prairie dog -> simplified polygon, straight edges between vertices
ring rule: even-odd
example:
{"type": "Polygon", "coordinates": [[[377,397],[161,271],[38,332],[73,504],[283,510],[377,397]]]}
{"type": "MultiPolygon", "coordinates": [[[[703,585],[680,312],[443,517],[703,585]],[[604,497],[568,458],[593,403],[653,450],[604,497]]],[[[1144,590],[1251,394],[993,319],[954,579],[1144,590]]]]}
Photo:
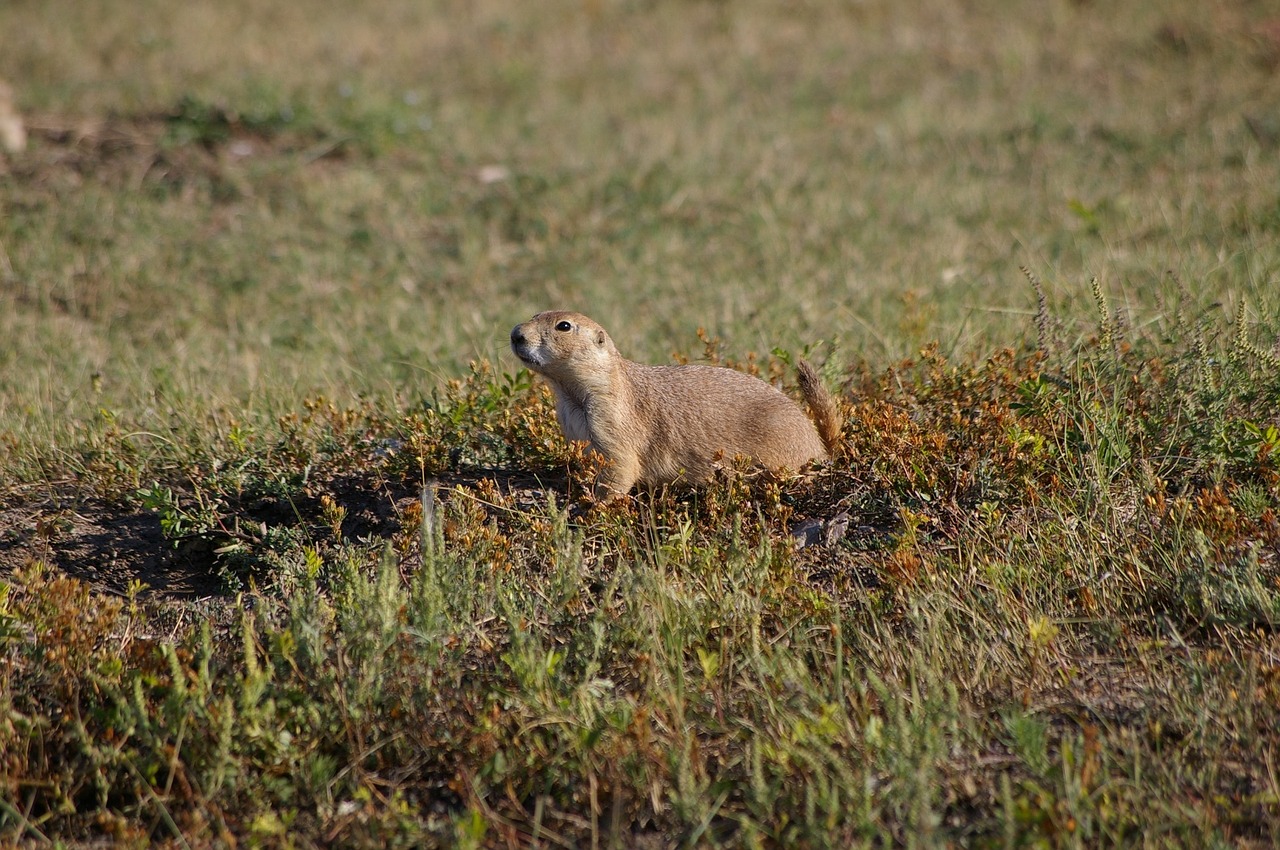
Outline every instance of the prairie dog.
{"type": "Polygon", "coordinates": [[[807,362],[799,363],[800,386],[817,424],[817,428],[794,402],[766,382],[731,369],[700,365],[650,366],[623,359],[606,331],[590,318],[570,311],[542,312],[511,330],[511,349],[521,362],[546,379],[555,395],[557,417],[568,440],[586,441],[609,462],[595,485],[598,500],[626,494],[636,484],[651,487],[678,482],[692,483],[708,480],[719,462],[742,455],[767,468],[797,470],[813,459],[826,459],[838,440],[841,424],[839,409],[807,362]]]}

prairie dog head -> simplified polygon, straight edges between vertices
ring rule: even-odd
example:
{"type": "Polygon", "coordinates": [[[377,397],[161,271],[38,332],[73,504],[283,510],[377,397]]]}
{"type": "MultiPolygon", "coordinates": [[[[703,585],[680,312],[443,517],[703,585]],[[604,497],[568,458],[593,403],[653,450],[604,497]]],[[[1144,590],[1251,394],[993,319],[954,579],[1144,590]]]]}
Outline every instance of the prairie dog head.
{"type": "Polygon", "coordinates": [[[514,354],[530,369],[553,380],[572,385],[591,383],[591,377],[597,375],[603,377],[610,374],[619,355],[608,333],[598,324],[582,314],[563,311],[550,311],[538,314],[528,321],[515,326],[511,333],[511,347],[514,354]]]}

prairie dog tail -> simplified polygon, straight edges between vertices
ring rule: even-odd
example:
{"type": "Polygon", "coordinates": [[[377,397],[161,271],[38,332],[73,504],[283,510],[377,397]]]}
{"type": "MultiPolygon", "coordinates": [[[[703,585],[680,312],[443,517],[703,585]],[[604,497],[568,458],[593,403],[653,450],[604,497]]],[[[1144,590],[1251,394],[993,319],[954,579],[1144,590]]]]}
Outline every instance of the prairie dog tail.
{"type": "Polygon", "coordinates": [[[828,453],[833,455],[840,440],[843,418],[838,405],[835,400],[823,385],[815,369],[806,360],[798,359],[797,368],[800,389],[810,410],[820,437],[828,453]]]}

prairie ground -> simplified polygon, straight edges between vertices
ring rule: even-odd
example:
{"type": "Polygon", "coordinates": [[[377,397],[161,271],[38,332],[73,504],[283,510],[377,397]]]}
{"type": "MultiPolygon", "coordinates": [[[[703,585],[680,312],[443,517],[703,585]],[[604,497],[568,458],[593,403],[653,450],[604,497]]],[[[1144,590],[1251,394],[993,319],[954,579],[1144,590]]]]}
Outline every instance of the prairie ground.
{"type": "Polygon", "coordinates": [[[28,129],[26,150],[0,154],[0,841],[27,846],[988,846],[1272,846],[1280,831],[1280,12],[1262,2],[716,2],[712,0],[337,3],[18,0],[0,5],[0,72],[28,129]],[[549,395],[505,350],[510,326],[545,308],[577,309],[599,319],[633,360],[724,362],[790,386],[796,356],[818,361],[847,413],[843,445],[832,462],[786,479],[735,469],[695,493],[646,493],[610,506],[589,505],[590,459],[560,436],[549,395]]]}

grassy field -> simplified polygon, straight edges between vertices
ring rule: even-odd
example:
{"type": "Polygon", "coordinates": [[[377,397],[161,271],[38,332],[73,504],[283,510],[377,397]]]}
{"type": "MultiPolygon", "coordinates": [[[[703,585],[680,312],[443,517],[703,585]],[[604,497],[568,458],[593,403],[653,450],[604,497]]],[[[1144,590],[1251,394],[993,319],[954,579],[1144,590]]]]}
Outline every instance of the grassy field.
{"type": "Polygon", "coordinates": [[[1274,846],[1280,835],[1280,13],[1260,1],[723,3],[710,0],[335,3],[18,0],[0,4],[0,70],[29,126],[28,149],[0,156],[0,844],[82,846],[409,847],[1274,846]],[[545,308],[579,309],[599,319],[633,360],[726,362],[790,384],[794,357],[810,356],[846,406],[844,444],[832,463],[786,480],[734,469],[704,490],[590,506],[588,458],[561,439],[548,393],[505,352],[510,326],[545,308]],[[806,521],[819,542],[801,549],[788,531],[806,521]]]}

